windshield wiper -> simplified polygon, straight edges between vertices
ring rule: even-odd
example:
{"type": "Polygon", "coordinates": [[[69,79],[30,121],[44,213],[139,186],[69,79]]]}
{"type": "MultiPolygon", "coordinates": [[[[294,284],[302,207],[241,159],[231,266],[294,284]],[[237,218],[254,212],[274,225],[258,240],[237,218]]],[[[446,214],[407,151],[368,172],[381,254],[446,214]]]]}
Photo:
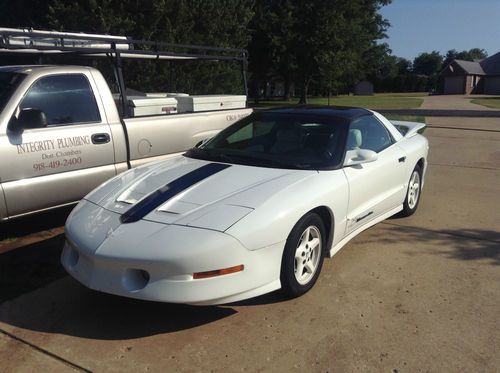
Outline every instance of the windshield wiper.
{"type": "Polygon", "coordinates": [[[239,154],[234,156],[236,159],[240,159],[243,161],[251,162],[255,162],[264,166],[272,165],[287,168],[308,169],[310,165],[306,164],[298,164],[278,160],[274,159],[265,158],[254,156],[250,154],[239,154]]]}
{"type": "Polygon", "coordinates": [[[194,147],[189,149],[188,149],[184,155],[190,157],[198,159],[205,159],[210,158],[210,157],[207,151],[201,148],[194,147]]]}
{"type": "Polygon", "coordinates": [[[265,160],[272,164],[286,168],[303,169],[310,169],[310,165],[308,164],[293,163],[276,160],[265,160]]]}
{"type": "Polygon", "coordinates": [[[223,162],[232,163],[234,163],[234,158],[224,153],[219,153],[212,156],[223,162]]]}

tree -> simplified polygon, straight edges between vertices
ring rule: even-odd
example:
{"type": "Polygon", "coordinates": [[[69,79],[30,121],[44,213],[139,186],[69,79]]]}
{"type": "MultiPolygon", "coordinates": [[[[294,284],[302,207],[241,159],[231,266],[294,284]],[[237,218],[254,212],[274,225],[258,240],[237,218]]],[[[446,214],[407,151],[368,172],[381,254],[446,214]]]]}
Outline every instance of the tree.
{"type": "MultiPolygon", "coordinates": [[[[250,38],[247,26],[253,16],[254,0],[83,0],[79,1],[59,0],[9,0],[0,2],[0,19],[5,26],[16,27],[27,24],[31,27],[67,31],[76,31],[130,36],[134,38],[165,42],[241,48],[246,48],[250,38]]],[[[140,90],[157,89],[168,91],[176,89],[189,91],[193,93],[242,93],[241,65],[234,63],[215,63],[148,61],[127,61],[124,67],[127,85],[140,90]]],[[[105,63],[99,62],[99,68],[106,69],[105,63]]]]}
{"type": "Polygon", "coordinates": [[[434,51],[430,53],[424,52],[420,54],[414,59],[413,66],[413,70],[416,74],[429,75],[433,75],[439,73],[442,67],[443,61],[443,57],[438,51],[434,51]]]}
{"type": "Polygon", "coordinates": [[[360,76],[365,63],[363,55],[367,50],[376,46],[376,41],[384,36],[383,32],[388,25],[378,12],[380,6],[387,4],[390,0],[312,0],[307,2],[294,0],[258,0],[256,4],[255,17],[252,23],[252,41],[250,45],[250,69],[254,77],[265,80],[272,76],[283,78],[285,83],[285,98],[287,98],[287,88],[292,80],[298,84],[301,95],[300,102],[305,103],[311,86],[320,91],[338,90],[352,85],[360,76]]]}
{"type": "Polygon", "coordinates": [[[443,67],[447,66],[451,62],[456,59],[470,61],[479,60],[483,59],[487,57],[487,52],[483,49],[477,48],[473,48],[468,51],[463,51],[459,52],[454,49],[449,50],[446,54],[443,64],[443,67]]]}
{"type": "Polygon", "coordinates": [[[401,57],[397,57],[396,65],[397,65],[398,70],[398,74],[407,74],[411,72],[412,70],[412,62],[407,59],[401,57]]]}
{"type": "Polygon", "coordinates": [[[251,32],[251,40],[248,47],[250,56],[250,62],[249,67],[258,88],[255,92],[257,99],[260,89],[265,89],[266,82],[273,77],[283,78],[285,84],[284,99],[287,100],[290,98],[290,85],[293,79],[296,68],[296,64],[294,52],[292,46],[296,37],[295,32],[295,6],[290,0],[270,1],[256,1],[255,14],[250,24],[251,32]]]}

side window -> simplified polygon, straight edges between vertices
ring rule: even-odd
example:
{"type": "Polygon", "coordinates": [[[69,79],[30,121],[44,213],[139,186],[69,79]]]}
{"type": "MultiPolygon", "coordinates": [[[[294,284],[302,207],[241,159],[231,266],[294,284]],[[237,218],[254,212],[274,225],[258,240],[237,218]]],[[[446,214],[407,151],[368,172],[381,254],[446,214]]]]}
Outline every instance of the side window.
{"type": "Polygon", "coordinates": [[[372,150],[378,153],[388,147],[394,142],[384,125],[373,116],[369,115],[358,118],[351,123],[348,138],[348,145],[347,143],[348,150],[350,149],[359,148],[372,150]]]}
{"type": "Polygon", "coordinates": [[[20,109],[32,108],[43,111],[47,117],[49,126],[77,124],[80,123],[91,123],[100,122],[101,120],[95,98],[87,78],[81,74],[68,74],[64,75],[55,75],[42,78],[33,84],[20,104],[20,109]]]}

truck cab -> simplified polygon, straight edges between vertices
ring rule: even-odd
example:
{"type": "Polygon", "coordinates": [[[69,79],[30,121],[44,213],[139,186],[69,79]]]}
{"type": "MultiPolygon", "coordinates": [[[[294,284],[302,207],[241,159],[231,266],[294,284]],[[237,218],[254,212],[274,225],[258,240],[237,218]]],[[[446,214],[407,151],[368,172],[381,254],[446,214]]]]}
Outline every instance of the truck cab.
{"type": "MultiPolygon", "coordinates": [[[[95,68],[83,66],[57,65],[24,65],[0,67],[0,172],[0,221],[76,202],[98,185],[119,173],[133,167],[179,155],[197,143],[213,136],[219,131],[241,118],[251,113],[251,109],[246,109],[246,95],[193,96],[185,93],[156,92],[148,93],[137,92],[128,96],[122,77],[119,82],[120,92],[113,95],[103,75],[95,68]]],[[[35,52],[45,49],[44,43],[50,43],[53,34],[48,38],[46,33],[9,31],[14,41],[10,47],[3,44],[3,51],[23,49],[19,44],[19,38],[27,38],[40,41],[35,52]]],[[[65,37],[82,39],[84,34],[65,34],[65,37]]],[[[33,43],[25,44],[25,48],[33,48],[33,43]]],[[[135,50],[126,52],[134,57],[135,50]]],[[[95,47],[96,42],[93,38],[91,48],[95,47]]],[[[117,76],[121,76],[121,70],[117,69],[117,76]]]]}
{"type": "Polygon", "coordinates": [[[114,107],[106,107],[100,95],[95,95],[99,90],[91,68],[64,66],[24,66],[0,68],[0,79],[4,85],[7,81],[10,86],[2,89],[2,94],[7,95],[11,91],[11,97],[2,97],[3,109],[0,114],[0,175],[5,207],[4,215],[14,216],[76,201],[91,189],[113,176],[119,171],[115,161],[121,159],[125,163],[125,155],[115,152],[115,146],[125,146],[123,136],[117,133],[113,136],[112,125],[122,127],[114,107]]]}

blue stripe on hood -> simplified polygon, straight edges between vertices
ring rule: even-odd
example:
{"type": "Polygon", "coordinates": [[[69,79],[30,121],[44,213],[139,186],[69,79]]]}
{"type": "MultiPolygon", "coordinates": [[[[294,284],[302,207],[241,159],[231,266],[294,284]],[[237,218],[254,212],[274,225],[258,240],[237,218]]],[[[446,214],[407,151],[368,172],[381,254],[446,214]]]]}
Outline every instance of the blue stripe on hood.
{"type": "Polygon", "coordinates": [[[173,197],[186,189],[207,178],[231,166],[230,165],[215,163],[210,163],[192,171],[176,179],[160,188],[143,199],[133,206],[120,217],[120,221],[123,223],[130,223],[138,221],[155,209],[173,197]]]}

